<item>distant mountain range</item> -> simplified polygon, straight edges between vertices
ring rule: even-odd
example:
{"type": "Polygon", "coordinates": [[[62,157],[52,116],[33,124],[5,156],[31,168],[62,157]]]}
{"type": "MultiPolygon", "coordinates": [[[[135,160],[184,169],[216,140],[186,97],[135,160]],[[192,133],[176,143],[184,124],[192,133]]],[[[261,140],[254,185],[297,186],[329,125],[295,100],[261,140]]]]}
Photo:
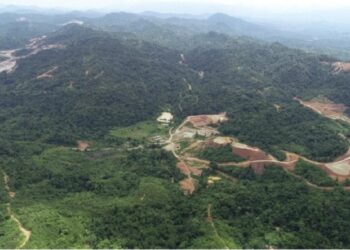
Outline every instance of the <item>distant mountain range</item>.
{"type": "MultiPolygon", "coordinates": [[[[312,26],[305,26],[305,28],[300,28],[290,25],[276,25],[265,23],[259,24],[234,17],[221,13],[201,15],[202,16],[171,14],[164,14],[153,12],[144,12],[139,14],[120,12],[105,14],[99,12],[91,11],[81,12],[77,11],[71,12],[58,11],[54,10],[49,12],[39,9],[34,10],[30,7],[17,11],[18,7],[12,6],[2,8],[3,12],[0,15],[0,24],[8,23],[8,27],[0,28],[0,36],[4,41],[9,40],[7,30],[19,27],[27,22],[34,26],[42,23],[42,26],[51,25],[49,29],[47,28],[40,33],[45,33],[73,20],[81,20],[87,25],[109,31],[120,32],[137,33],[137,37],[150,41],[155,42],[153,38],[157,37],[159,43],[166,46],[171,46],[172,41],[176,42],[182,36],[186,36],[192,33],[200,33],[214,31],[236,37],[241,36],[246,36],[270,42],[280,42],[291,47],[300,48],[307,51],[332,55],[344,59],[350,59],[350,50],[349,48],[350,32],[339,30],[333,26],[321,25],[316,23],[312,26]],[[153,36],[157,32],[164,36],[153,36]]],[[[29,27],[28,29],[39,34],[42,27],[38,28],[29,27]]],[[[21,39],[27,39],[23,35],[21,39]]]]}
{"type": "Polygon", "coordinates": [[[251,249],[350,248],[349,150],[350,128],[350,65],[335,56],[336,52],[345,57],[348,44],[345,37],[342,43],[332,44],[337,38],[307,42],[309,37],[272,28],[220,13],[201,18],[163,15],[152,13],[136,14],[121,12],[95,16],[82,12],[64,13],[0,13],[0,248],[57,249],[79,248],[104,249],[126,248],[167,249],[251,249]],[[157,123],[157,118],[162,112],[173,118],[169,125],[157,123]]]}

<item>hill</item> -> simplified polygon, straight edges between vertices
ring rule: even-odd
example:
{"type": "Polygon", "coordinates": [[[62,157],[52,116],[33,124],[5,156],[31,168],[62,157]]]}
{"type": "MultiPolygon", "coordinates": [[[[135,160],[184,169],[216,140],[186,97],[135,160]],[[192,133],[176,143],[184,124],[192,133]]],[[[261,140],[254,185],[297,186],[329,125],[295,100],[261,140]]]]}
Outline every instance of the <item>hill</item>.
{"type": "Polygon", "coordinates": [[[271,120],[262,126],[255,122],[250,122],[253,126],[261,126],[264,132],[256,136],[258,128],[251,128],[245,132],[240,130],[247,126],[240,125],[233,131],[225,131],[246,139],[253,144],[267,149],[282,143],[278,148],[285,149],[290,148],[278,128],[283,128],[301,139],[291,138],[300,148],[297,152],[310,157],[331,158],[346,152],[346,144],[334,129],[327,125],[327,121],[304,109],[293,100],[294,96],[304,97],[328,94],[331,99],[338,98],[346,105],[345,97],[339,96],[336,85],[333,91],[329,91],[328,85],[335,82],[342,86],[345,75],[334,75],[329,67],[323,64],[320,57],[287,48],[278,44],[265,44],[242,38],[235,39],[216,33],[193,36],[188,42],[193,44],[193,49],[183,52],[131,38],[118,33],[112,34],[95,30],[78,25],[69,25],[38,42],[39,48],[48,48],[18,60],[15,72],[11,74],[2,74],[4,92],[2,99],[5,107],[8,102],[17,103],[14,107],[2,109],[3,114],[2,131],[16,131],[19,140],[26,133],[26,139],[40,139],[49,142],[72,143],[80,136],[88,137],[101,136],[114,126],[125,126],[153,117],[167,106],[179,117],[194,114],[227,111],[235,124],[239,121],[244,124],[256,119],[262,122],[268,113],[276,123],[270,132],[271,120]],[[285,112],[276,112],[274,106],[276,104],[286,107],[287,116],[283,117],[285,112]],[[307,145],[310,140],[318,140],[319,136],[328,139],[316,145],[307,145]],[[24,112],[33,114],[32,119],[22,122],[24,112]],[[296,120],[295,128],[284,126],[288,120],[296,120]],[[30,135],[23,131],[28,128],[35,130],[30,135]],[[310,123],[319,128],[310,132],[310,123]],[[254,113],[245,111],[250,108],[255,109],[254,113]],[[190,83],[191,91],[187,90],[190,83]],[[325,153],[320,153],[321,147],[325,153]]]}
{"type": "Polygon", "coordinates": [[[83,24],[54,25],[54,31],[42,33],[14,51],[2,51],[1,68],[12,66],[0,74],[0,248],[15,248],[23,245],[28,248],[318,248],[349,248],[349,198],[348,175],[332,175],[331,169],[348,167],[348,156],[350,129],[347,119],[335,119],[332,112],[343,112],[336,117],[348,117],[349,73],[333,68],[338,59],[289,48],[279,43],[267,43],[243,36],[263,32],[264,28],[219,13],[204,20],[169,18],[161,19],[124,13],[115,13],[102,17],[85,19],[83,24]],[[163,112],[169,112],[174,119],[168,125],[157,123],[156,118],[163,112]],[[253,164],[256,158],[264,164],[253,164]],[[328,106],[339,108],[329,112],[328,106]],[[210,31],[219,28],[221,33],[210,31]]]}

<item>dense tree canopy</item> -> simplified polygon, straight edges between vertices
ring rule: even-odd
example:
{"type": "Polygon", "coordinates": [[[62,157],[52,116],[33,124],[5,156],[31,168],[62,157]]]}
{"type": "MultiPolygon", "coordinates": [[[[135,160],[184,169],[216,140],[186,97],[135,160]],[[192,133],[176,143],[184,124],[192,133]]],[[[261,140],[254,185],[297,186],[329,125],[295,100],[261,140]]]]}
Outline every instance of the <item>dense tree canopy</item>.
{"type": "MultiPolygon", "coordinates": [[[[17,17],[9,17],[10,26],[0,22],[0,48],[9,48],[8,44],[22,46],[27,38],[45,33],[48,37],[41,41],[41,46],[56,46],[31,54],[30,47],[17,51],[17,66],[13,73],[0,73],[0,167],[10,178],[9,187],[17,194],[10,202],[16,214],[32,233],[27,248],[315,248],[350,248],[350,242],[350,197],[343,187],[327,177],[321,169],[300,161],[293,172],[315,185],[334,187],[330,192],[314,189],[301,180],[274,166],[264,168],[262,174],[256,174],[253,169],[225,168],[221,174],[221,180],[208,186],[208,176],[218,173],[217,164],[223,161],[244,161],[233,154],[229,145],[218,149],[207,148],[199,152],[199,156],[212,162],[200,177],[194,177],[199,186],[193,196],[184,196],[177,183],[185,177],[176,167],[177,161],[173,155],[150,141],[146,130],[138,134],[129,126],[144,127],[163,111],[171,111],[175,118],[175,125],[189,115],[227,112],[229,120],[217,126],[223,135],[236,137],[239,141],[262,149],[282,160],[286,150],[319,161],[331,161],[348,151],[349,124],[324,118],[299,104],[294,98],[308,99],[321,95],[350,106],[349,74],[334,74],[330,65],[323,61],[331,58],[288,48],[278,43],[269,44],[246,37],[232,37],[228,35],[246,35],[261,31],[260,27],[219,14],[204,22],[191,20],[193,29],[179,29],[179,20],[165,20],[154,23],[151,19],[140,20],[126,13],[85,20],[87,25],[57,25],[67,21],[67,17],[60,16],[47,20],[47,25],[38,30],[17,30],[24,38],[11,31],[14,37],[3,36],[17,17]],[[75,146],[77,140],[88,140],[91,148],[81,153],[75,146]],[[225,34],[207,31],[220,27],[217,22],[228,22],[228,30],[217,30],[225,34]]],[[[13,236],[18,233],[7,211],[8,196],[2,171],[0,171],[0,248],[13,248],[17,246],[13,236]]],[[[163,127],[161,133],[168,136],[168,127],[163,127]]],[[[37,22],[47,19],[37,16],[37,22]]]]}

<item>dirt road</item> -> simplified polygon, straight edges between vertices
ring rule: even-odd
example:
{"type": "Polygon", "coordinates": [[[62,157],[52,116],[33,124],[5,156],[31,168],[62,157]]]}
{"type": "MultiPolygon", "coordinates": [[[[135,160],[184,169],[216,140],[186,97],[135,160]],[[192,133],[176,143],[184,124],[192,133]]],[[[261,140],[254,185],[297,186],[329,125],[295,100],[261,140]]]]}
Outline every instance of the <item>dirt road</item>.
{"type": "MultiPolygon", "coordinates": [[[[286,161],[280,161],[276,159],[264,160],[249,160],[242,162],[233,162],[221,163],[217,165],[220,167],[231,166],[235,166],[244,168],[249,167],[253,164],[273,164],[281,167],[289,174],[299,179],[304,181],[309,187],[311,187],[322,190],[326,190],[330,191],[335,189],[335,187],[324,187],[316,185],[308,181],[302,177],[295,174],[290,171],[294,169],[295,164],[301,159],[307,162],[321,167],[325,165],[324,163],[313,161],[297,154],[288,152],[285,152],[287,156],[286,161]]],[[[182,155],[178,155],[176,152],[175,143],[173,140],[174,135],[189,122],[189,118],[186,118],[175,130],[174,132],[171,132],[175,129],[171,128],[169,131],[169,138],[166,142],[173,145],[171,150],[172,154],[180,161],[184,161],[195,162],[199,163],[207,167],[209,167],[210,162],[206,160],[200,159],[195,157],[191,157],[182,155]]],[[[350,150],[342,159],[338,159],[338,160],[334,162],[340,162],[345,161],[350,159],[350,150]]],[[[344,190],[350,190],[350,187],[344,187],[344,190]]],[[[186,152],[185,148],[182,152],[186,152]]]]}
{"type": "Polygon", "coordinates": [[[14,196],[10,189],[9,184],[10,180],[6,173],[4,171],[3,173],[4,177],[5,189],[7,191],[9,199],[9,203],[7,203],[7,208],[8,214],[9,214],[11,219],[16,223],[24,238],[20,245],[19,244],[18,248],[22,248],[26,245],[29,240],[31,236],[31,231],[30,231],[23,227],[22,223],[21,223],[15,215],[12,210],[11,204],[11,200],[12,200],[14,196]]]}
{"type": "Polygon", "coordinates": [[[226,249],[230,249],[225,242],[220,236],[218,232],[214,223],[214,222],[211,212],[212,204],[208,204],[207,211],[207,219],[211,226],[213,230],[215,235],[220,241],[224,247],[226,249]]]}

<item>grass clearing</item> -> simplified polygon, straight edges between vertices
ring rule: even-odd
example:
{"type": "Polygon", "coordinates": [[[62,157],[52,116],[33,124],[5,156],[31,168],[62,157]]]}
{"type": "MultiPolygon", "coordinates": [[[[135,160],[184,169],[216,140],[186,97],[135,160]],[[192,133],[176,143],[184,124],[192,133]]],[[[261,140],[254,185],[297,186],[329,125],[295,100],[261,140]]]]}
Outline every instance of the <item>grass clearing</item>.
{"type": "Polygon", "coordinates": [[[111,130],[110,134],[113,136],[121,138],[130,139],[140,140],[149,138],[150,137],[159,135],[160,136],[167,136],[169,129],[169,127],[158,123],[153,121],[144,121],[146,122],[141,122],[134,125],[128,127],[118,128],[111,130]]]}

